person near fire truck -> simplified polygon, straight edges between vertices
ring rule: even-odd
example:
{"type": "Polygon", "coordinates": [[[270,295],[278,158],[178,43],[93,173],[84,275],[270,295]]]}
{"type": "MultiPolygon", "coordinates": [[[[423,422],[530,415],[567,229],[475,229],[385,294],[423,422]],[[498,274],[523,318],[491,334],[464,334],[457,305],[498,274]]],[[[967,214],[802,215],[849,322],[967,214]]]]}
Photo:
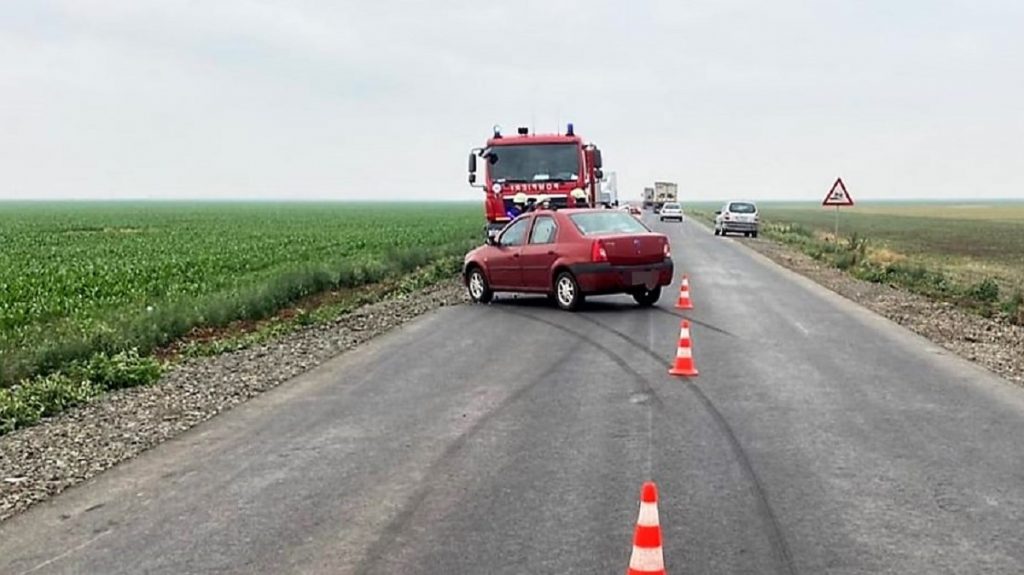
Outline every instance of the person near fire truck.
{"type": "Polygon", "coordinates": [[[587,195],[584,190],[577,188],[570,193],[574,200],[575,207],[580,208],[586,208],[590,207],[587,199],[587,195]]]}
{"type": "Polygon", "coordinates": [[[507,210],[507,215],[511,221],[520,215],[527,211],[527,197],[525,193],[519,192],[514,196],[512,207],[507,210]]]}

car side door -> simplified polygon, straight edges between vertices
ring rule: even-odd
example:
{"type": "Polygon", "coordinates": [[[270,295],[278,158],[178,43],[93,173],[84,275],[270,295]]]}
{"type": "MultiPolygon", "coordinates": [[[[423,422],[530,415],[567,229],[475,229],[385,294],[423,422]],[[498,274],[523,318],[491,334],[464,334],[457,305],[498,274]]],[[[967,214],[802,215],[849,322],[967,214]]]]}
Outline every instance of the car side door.
{"type": "Polygon", "coordinates": [[[532,291],[549,291],[551,287],[552,276],[551,267],[559,256],[557,248],[558,226],[556,219],[551,215],[536,215],[527,244],[523,247],[521,259],[522,275],[522,281],[525,288],[532,291]]]}
{"type": "Polygon", "coordinates": [[[527,234],[532,217],[526,216],[516,220],[503,230],[497,239],[488,264],[489,278],[492,288],[497,289],[520,289],[522,285],[521,253],[527,234]]]}

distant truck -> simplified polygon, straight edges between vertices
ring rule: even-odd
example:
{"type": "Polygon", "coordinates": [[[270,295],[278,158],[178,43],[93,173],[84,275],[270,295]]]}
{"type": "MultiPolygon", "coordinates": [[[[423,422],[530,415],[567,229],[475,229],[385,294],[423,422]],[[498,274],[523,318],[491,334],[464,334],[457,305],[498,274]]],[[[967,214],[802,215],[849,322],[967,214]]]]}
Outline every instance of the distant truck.
{"type": "Polygon", "coordinates": [[[643,194],[643,207],[646,209],[654,207],[655,195],[655,188],[651,187],[645,187],[643,194]]]}
{"type": "Polygon", "coordinates": [[[617,177],[615,172],[607,172],[605,180],[601,183],[598,202],[609,207],[613,207],[618,205],[619,199],[617,188],[617,177]]]}
{"type": "Polygon", "coordinates": [[[655,182],[654,187],[654,198],[653,203],[656,212],[666,203],[671,202],[678,202],[678,187],[676,183],[672,182],[655,182]]]}

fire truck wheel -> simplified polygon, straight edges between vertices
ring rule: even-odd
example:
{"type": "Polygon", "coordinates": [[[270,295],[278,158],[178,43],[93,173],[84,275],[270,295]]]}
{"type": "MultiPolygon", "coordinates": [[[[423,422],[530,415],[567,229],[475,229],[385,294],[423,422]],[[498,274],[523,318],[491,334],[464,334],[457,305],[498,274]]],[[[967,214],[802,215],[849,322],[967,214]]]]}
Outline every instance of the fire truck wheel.
{"type": "Polygon", "coordinates": [[[489,303],[492,299],[494,294],[490,288],[482,269],[478,267],[473,267],[468,276],[467,285],[470,297],[474,302],[481,303],[489,303]]]}

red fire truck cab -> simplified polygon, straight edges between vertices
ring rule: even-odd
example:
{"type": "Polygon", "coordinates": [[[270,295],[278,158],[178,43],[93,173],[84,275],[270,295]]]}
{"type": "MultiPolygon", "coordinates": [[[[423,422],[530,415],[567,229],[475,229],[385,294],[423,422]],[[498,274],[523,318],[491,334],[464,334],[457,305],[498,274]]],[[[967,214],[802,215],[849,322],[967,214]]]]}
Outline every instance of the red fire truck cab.
{"type": "Polygon", "coordinates": [[[552,207],[578,207],[580,203],[573,195],[573,190],[583,190],[588,205],[595,206],[598,198],[598,182],[603,178],[601,154],[599,149],[576,135],[570,122],[564,134],[530,134],[528,128],[520,127],[514,136],[503,135],[499,127],[495,126],[493,136],[488,139],[485,147],[473,149],[469,157],[469,184],[484,189],[485,199],[486,228],[488,235],[494,235],[515,217],[514,198],[519,194],[524,194],[529,205],[545,195],[550,200],[552,207]],[[483,183],[477,183],[477,167],[479,157],[484,168],[483,183]]]}

